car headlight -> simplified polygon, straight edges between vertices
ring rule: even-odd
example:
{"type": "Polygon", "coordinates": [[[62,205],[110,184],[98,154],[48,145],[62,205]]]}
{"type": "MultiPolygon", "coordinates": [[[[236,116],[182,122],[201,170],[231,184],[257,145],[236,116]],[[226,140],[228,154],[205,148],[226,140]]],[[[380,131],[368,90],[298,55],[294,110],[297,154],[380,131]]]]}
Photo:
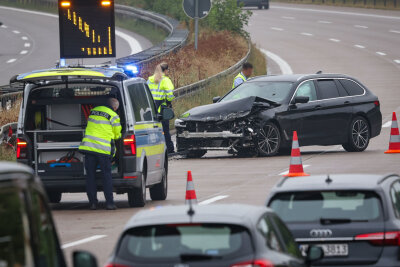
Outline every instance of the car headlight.
{"type": "Polygon", "coordinates": [[[176,119],[175,122],[175,127],[186,127],[186,122],[180,119],[176,119]]]}

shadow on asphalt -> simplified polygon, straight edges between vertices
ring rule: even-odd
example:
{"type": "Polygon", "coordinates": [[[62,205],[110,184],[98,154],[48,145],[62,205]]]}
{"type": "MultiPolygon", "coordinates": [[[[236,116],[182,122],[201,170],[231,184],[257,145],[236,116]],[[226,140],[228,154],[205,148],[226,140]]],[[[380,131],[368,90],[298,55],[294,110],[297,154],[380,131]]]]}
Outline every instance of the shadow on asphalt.
{"type": "MultiPolygon", "coordinates": [[[[84,200],[86,201],[61,201],[61,203],[55,204],[50,204],[50,206],[53,211],[64,210],[87,210],[88,212],[105,211],[107,210],[105,208],[106,206],[105,202],[101,201],[98,203],[97,210],[90,210],[89,207],[90,207],[88,201],[84,200]]],[[[115,205],[117,206],[117,210],[116,211],[120,210],[135,209],[143,209],[141,208],[136,208],[130,207],[127,200],[115,200],[115,205]]],[[[149,201],[145,204],[150,204],[150,202],[155,202],[153,201],[149,201]]],[[[108,212],[112,212],[115,210],[111,210],[108,212]]]]}

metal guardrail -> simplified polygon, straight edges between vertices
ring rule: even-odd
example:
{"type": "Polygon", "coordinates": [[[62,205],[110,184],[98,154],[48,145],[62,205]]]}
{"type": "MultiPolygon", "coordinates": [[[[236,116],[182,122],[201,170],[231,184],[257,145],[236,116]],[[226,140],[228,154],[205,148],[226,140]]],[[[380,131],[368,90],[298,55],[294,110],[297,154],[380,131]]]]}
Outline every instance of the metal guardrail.
{"type": "Polygon", "coordinates": [[[398,0],[275,0],[275,2],[294,3],[302,3],[323,4],[341,4],[351,6],[351,5],[358,6],[362,5],[366,7],[383,8],[399,8],[398,4],[398,0]]]}

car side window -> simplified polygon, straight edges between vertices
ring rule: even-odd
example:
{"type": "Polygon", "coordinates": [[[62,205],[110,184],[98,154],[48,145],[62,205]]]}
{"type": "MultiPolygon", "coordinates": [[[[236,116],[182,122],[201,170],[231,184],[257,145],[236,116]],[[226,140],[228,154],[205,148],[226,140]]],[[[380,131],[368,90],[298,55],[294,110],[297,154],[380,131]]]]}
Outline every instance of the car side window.
{"type": "Polygon", "coordinates": [[[294,257],[298,258],[302,258],[302,256],[297,244],[294,239],[293,235],[284,223],[278,216],[274,215],[270,215],[270,217],[273,221],[281,235],[282,239],[284,243],[286,252],[294,257]]]}
{"type": "Polygon", "coordinates": [[[364,89],[359,85],[355,82],[351,80],[345,79],[340,79],[339,81],[343,86],[349,94],[351,96],[361,95],[364,94],[364,89]]]}
{"type": "Polygon", "coordinates": [[[284,252],[283,247],[279,239],[279,236],[269,218],[268,219],[268,215],[264,215],[260,220],[257,226],[257,227],[260,232],[264,237],[266,241],[266,245],[271,249],[280,252],[284,252]]]}
{"type": "Polygon", "coordinates": [[[318,87],[318,99],[321,100],[333,98],[336,98],[340,96],[336,85],[334,80],[327,80],[323,79],[325,80],[319,80],[317,81],[318,87]]]}
{"type": "Polygon", "coordinates": [[[390,192],[392,204],[393,204],[394,212],[397,218],[400,218],[400,182],[395,182],[391,187],[390,192]]]}
{"type": "Polygon", "coordinates": [[[309,97],[309,101],[312,101],[317,100],[317,95],[315,86],[313,81],[309,81],[302,83],[298,88],[295,96],[304,96],[309,97]]]}
{"type": "Polygon", "coordinates": [[[153,119],[152,110],[146,94],[146,89],[143,84],[139,83],[135,83],[128,86],[128,90],[134,114],[135,122],[152,121],[153,119]]]}
{"type": "Polygon", "coordinates": [[[41,195],[37,191],[33,190],[31,194],[32,216],[35,231],[38,239],[37,242],[37,253],[39,262],[39,266],[55,266],[53,267],[63,266],[60,264],[62,256],[59,253],[57,238],[55,229],[46,205],[41,195]]]}
{"type": "Polygon", "coordinates": [[[146,89],[146,93],[148,97],[148,101],[149,101],[152,112],[154,118],[156,118],[157,110],[156,112],[155,104],[154,100],[147,84],[144,85],[146,89]]]}

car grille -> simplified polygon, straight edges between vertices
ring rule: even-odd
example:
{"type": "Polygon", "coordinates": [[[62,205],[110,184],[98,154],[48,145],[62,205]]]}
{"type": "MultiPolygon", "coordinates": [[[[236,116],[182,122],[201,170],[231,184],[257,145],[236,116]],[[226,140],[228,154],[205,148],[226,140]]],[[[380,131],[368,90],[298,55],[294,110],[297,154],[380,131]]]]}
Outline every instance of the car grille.
{"type": "Polygon", "coordinates": [[[217,132],[228,131],[232,130],[232,126],[231,123],[225,123],[221,124],[215,123],[195,122],[188,122],[186,125],[186,130],[190,132],[217,132]]]}

